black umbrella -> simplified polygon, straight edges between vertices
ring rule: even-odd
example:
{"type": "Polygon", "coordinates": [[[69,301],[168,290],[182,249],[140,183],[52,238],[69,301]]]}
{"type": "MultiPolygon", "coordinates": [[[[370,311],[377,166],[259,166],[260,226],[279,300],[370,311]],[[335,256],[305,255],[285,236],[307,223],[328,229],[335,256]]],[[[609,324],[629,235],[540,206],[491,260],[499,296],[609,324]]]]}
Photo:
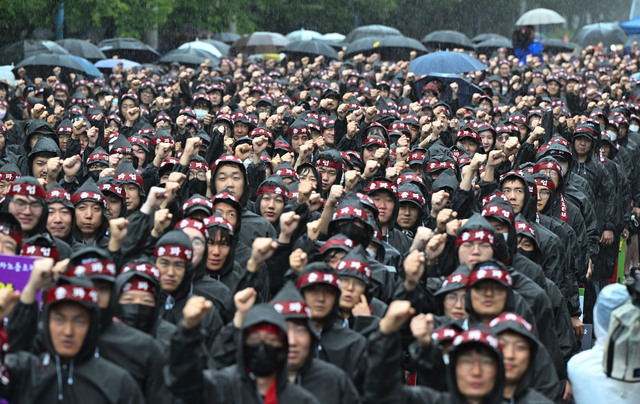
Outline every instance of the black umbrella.
{"type": "Polygon", "coordinates": [[[81,57],[94,62],[101,60],[106,58],[105,54],[95,45],[87,41],[79,39],[71,39],[64,39],[55,41],[60,45],[67,50],[70,54],[81,57]]]}
{"type": "Polygon", "coordinates": [[[203,63],[206,59],[210,60],[213,66],[219,65],[219,58],[203,50],[194,48],[186,48],[184,49],[175,49],[167,53],[160,58],[157,63],[162,64],[170,64],[176,62],[180,64],[194,66],[198,66],[203,63]]]}
{"type": "Polygon", "coordinates": [[[72,72],[94,77],[101,76],[100,73],[91,62],[73,55],[68,55],[48,54],[44,53],[37,55],[28,57],[14,67],[14,71],[22,67],[26,68],[28,77],[47,77],[53,74],[52,71],[54,67],[60,67],[64,76],[72,72]]]}
{"type": "Polygon", "coordinates": [[[69,54],[69,52],[57,43],[45,40],[23,40],[13,43],[12,43],[0,48],[0,65],[6,65],[15,64],[22,60],[34,55],[45,54],[69,54]]]}
{"type": "Polygon", "coordinates": [[[224,56],[229,55],[230,48],[231,46],[221,41],[212,39],[203,39],[201,41],[212,45],[218,49],[224,56]]]}
{"type": "Polygon", "coordinates": [[[615,44],[625,44],[627,40],[627,36],[618,23],[605,22],[587,25],[581,28],[579,32],[574,37],[572,41],[584,47],[591,45],[597,45],[602,42],[604,46],[609,46],[615,44]]]}
{"type": "Polygon", "coordinates": [[[220,41],[230,45],[232,44],[240,38],[240,35],[236,34],[237,33],[225,32],[221,32],[213,35],[212,39],[220,41]]]}
{"type": "Polygon", "coordinates": [[[509,41],[511,40],[506,37],[498,34],[492,33],[485,33],[477,35],[470,40],[475,44],[489,40],[494,39],[503,39],[509,41]]]}
{"type": "Polygon", "coordinates": [[[344,42],[349,43],[353,42],[358,39],[366,37],[383,37],[401,35],[403,34],[395,28],[387,26],[381,25],[368,25],[355,28],[349,33],[344,40],[344,42]]]}
{"type": "Polygon", "coordinates": [[[421,42],[428,48],[439,49],[441,50],[457,48],[462,48],[470,50],[474,50],[474,45],[468,37],[462,33],[450,30],[433,31],[421,39],[421,42]]]}
{"type": "Polygon", "coordinates": [[[307,56],[324,56],[330,59],[338,59],[339,57],[336,51],[324,41],[318,40],[298,40],[300,41],[295,41],[280,49],[280,52],[288,54],[294,59],[298,59],[307,56]]]}
{"type": "Polygon", "coordinates": [[[367,37],[359,39],[349,44],[345,52],[345,56],[352,56],[361,53],[368,55],[374,53],[380,53],[382,60],[397,60],[408,59],[411,51],[416,51],[420,55],[426,53],[427,49],[418,41],[412,38],[401,36],[388,36],[386,37],[367,37]]]}
{"type": "Polygon", "coordinates": [[[98,46],[105,55],[110,58],[114,56],[135,61],[142,63],[152,62],[158,59],[160,55],[157,51],[139,40],[132,38],[112,38],[101,41],[98,46]]]}
{"type": "Polygon", "coordinates": [[[571,52],[577,49],[579,49],[579,45],[569,42],[565,42],[559,39],[546,39],[542,41],[543,47],[544,52],[554,54],[566,52],[571,52]]]}
{"type": "Polygon", "coordinates": [[[490,54],[494,51],[499,48],[505,48],[509,50],[513,50],[513,47],[511,41],[505,38],[504,39],[497,38],[493,39],[489,39],[482,42],[476,44],[476,49],[478,53],[490,54]]]}

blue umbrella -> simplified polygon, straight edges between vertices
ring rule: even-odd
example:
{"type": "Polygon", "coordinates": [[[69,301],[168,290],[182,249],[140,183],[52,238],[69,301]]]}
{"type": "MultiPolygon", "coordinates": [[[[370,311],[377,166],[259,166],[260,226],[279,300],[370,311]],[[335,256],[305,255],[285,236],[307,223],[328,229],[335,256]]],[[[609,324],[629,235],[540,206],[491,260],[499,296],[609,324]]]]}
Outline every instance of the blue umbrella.
{"type": "Polygon", "coordinates": [[[463,106],[471,104],[472,98],[474,93],[484,94],[484,91],[472,83],[464,79],[459,74],[432,74],[415,81],[413,87],[415,93],[419,99],[423,87],[428,83],[432,81],[439,81],[445,89],[440,98],[443,101],[449,103],[452,99],[450,84],[454,82],[458,84],[458,95],[459,105],[463,106]]]}
{"type": "Polygon", "coordinates": [[[479,71],[486,70],[488,67],[482,63],[467,54],[447,51],[443,51],[421,56],[411,61],[409,68],[409,72],[413,72],[416,77],[434,73],[461,73],[473,71],[479,71]]]}
{"type": "Polygon", "coordinates": [[[108,69],[117,67],[119,63],[123,63],[123,68],[126,69],[130,67],[137,67],[141,66],[140,63],[126,59],[105,59],[97,62],[93,65],[97,68],[104,69],[108,69]]]}
{"type": "Polygon", "coordinates": [[[96,66],[86,59],[78,56],[72,55],[68,55],[73,59],[82,67],[87,76],[94,78],[98,77],[102,78],[103,76],[96,66]]]}

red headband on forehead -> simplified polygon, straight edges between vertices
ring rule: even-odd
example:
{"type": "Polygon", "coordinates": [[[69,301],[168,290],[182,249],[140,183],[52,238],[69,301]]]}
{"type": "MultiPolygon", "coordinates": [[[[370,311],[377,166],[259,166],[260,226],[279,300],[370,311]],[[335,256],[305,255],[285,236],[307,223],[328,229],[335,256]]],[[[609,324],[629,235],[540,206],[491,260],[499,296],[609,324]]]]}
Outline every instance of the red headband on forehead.
{"type": "Polygon", "coordinates": [[[167,143],[173,145],[171,146],[175,145],[175,140],[171,137],[153,137],[155,138],[151,139],[150,144],[152,146],[156,146],[161,143],[167,143]]]}
{"type": "Polygon", "coordinates": [[[338,276],[332,274],[319,271],[314,271],[306,274],[300,277],[296,285],[298,289],[303,286],[316,283],[323,283],[331,285],[339,289],[340,287],[340,282],[338,276]]]}
{"type": "Polygon", "coordinates": [[[213,203],[212,201],[208,199],[203,197],[204,198],[193,198],[186,201],[182,206],[181,212],[182,214],[193,206],[202,205],[207,208],[211,210],[213,210],[213,203]]]}
{"type": "Polygon", "coordinates": [[[21,230],[17,229],[11,227],[5,223],[0,223],[0,233],[9,236],[15,240],[18,246],[18,248],[20,248],[22,244],[22,239],[21,230]]]}
{"type": "Polygon", "coordinates": [[[132,279],[123,286],[122,292],[133,291],[139,291],[146,292],[150,293],[155,296],[156,292],[155,288],[153,286],[149,281],[141,279],[132,279]]]}
{"type": "Polygon", "coordinates": [[[533,326],[527,321],[522,317],[516,314],[508,312],[503,312],[492,320],[488,326],[492,328],[502,323],[509,322],[514,322],[519,324],[523,326],[528,332],[533,334],[534,330],[533,326]]]}
{"type": "Polygon", "coordinates": [[[368,220],[367,213],[362,209],[356,207],[350,206],[346,206],[339,209],[334,212],[332,220],[336,220],[347,215],[355,216],[359,218],[365,222],[368,220]]]}
{"type": "Polygon", "coordinates": [[[21,255],[24,256],[39,257],[52,258],[56,261],[60,260],[58,252],[56,248],[39,246],[33,245],[24,245],[21,249],[21,255]]]}
{"type": "Polygon", "coordinates": [[[299,179],[299,177],[298,173],[294,170],[290,168],[281,168],[277,170],[276,170],[274,174],[279,176],[283,178],[290,177],[297,179],[299,179]]]}
{"type": "Polygon", "coordinates": [[[264,186],[259,189],[256,195],[260,195],[264,194],[271,193],[285,197],[288,197],[288,194],[283,187],[275,186],[264,186]]]}
{"type": "Polygon", "coordinates": [[[206,238],[208,238],[208,233],[204,223],[198,220],[194,219],[186,218],[188,219],[183,219],[178,222],[174,228],[174,229],[178,229],[191,228],[197,230],[206,238]]]}
{"type": "Polygon", "coordinates": [[[420,204],[425,204],[425,200],[423,196],[418,193],[414,192],[405,191],[401,191],[399,192],[398,193],[398,197],[400,201],[400,202],[407,201],[415,201],[419,203],[420,204]]]}
{"type": "Polygon", "coordinates": [[[122,272],[134,271],[151,276],[159,280],[160,278],[160,273],[158,269],[154,266],[150,264],[146,263],[131,263],[122,268],[122,272]]]}
{"type": "Polygon", "coordinates": [[[501,192],[497,192],[495,193],[487,196],[482,199],[482,207],[483,207],[495,198],[499,198],[508,203],[510,203],[509,199],[502,193],[501,192]]]}
{"type": "Polygon", "coordinates": [[[517,223],[516,224],[516,231],[520,231],[524,232],[529,233],[535,238],[536,234],[534,230],[528,223],[523,222],[519,222],[517,223]]]}
{"type": "Polygon", "coordinates": [[[106,199],[102,194],[94,192],[84,191],[75,194],[71,197],[71,201],[74,205],[82,201],[88,200],[94,202],[101,203],[106,208],[106,199]]]}
{"type": "Polygon", "coordinates": [[[311,311],[305,302],[301,301],[281,301],[273,304],[274,309],[279,313],[283,315],[288,315],[295,314],[304,316],[311,319],[311,311]]]}
{"type": "Polygon", "coordinates": [[[370,267],[366,263],[356,260],[344,260],[340,262],[337,268],[337,271],[356,271],[364,275],[367,279],[371,279],[372,273],[370,267]]]}
{"type": "Polygon", "coordinates": [[[393,193],[397,193],[397,188],[392,182],[385,180],[379,180],[371,182],[367,187],[366,190],[368,192],[374,192],[378,190],[386,190],[393,193]]]}
{"type": "Polygon", "coordinates": [[[500,206],[496,205],[492,205],[492,206],[484,208],[482,211],[482,216],[498,216],[506,219],[515,224],[515,218],[512,212],[500,206]]]}
{"type": "Polygon", "coordinates": [[[21,177],[21,175],[15,173],[9,172],[2,172],[4,173],[0,173],[0,181],[12,182],[17,179],[21,177]]]}
{"type": "Polygon", "coordinates": [[[316,163],[316,167],[326,167],[338,170],[342,170],[342,164],[332,161],[328,159],[318,159],[316,163]]]}
{"type": "Polygon", "coordinates": [[[432,162],[427,165],[426,171],[429,172],[440,169],[451,169],[455,171],[456,171],[455,163],[451,162],[432,162]]]}
{"type": "Polygon", "coordinates": [[[10,185],[7,195],[16,195],[29,196],[46,199],[46,194],[44,189],[42,186],[34,184],[14,183],[10,185]]]}
{"type": "Polygon", "coordinates": [[[107,184],[102,184],[98,185],[98,189],[99,188],[101,192],[111,192],[124,199],[126,198],[126,193],[123,187],[119,185],[110,184],[106,183],[107,184]]]}
{"type": "Polygon", "coordinates": [[[279,337],[280,338],[285,338],[285,336],[282,331],[281,329],[276,326],[271,324],[264,323],[262,324],[254,325],[247,330],[247,334],[250,334],[255,332],[264,331],[275,335],[279,337]]]}
{"type": "Polygon", "coordinates": [[[154,250],[154,254],[156,257],[179,258],[187,261],[191,261],[193,254],[192,249],[186,247],[175,245],[162,245],[164,246],[159,246],[154,250]]]}
{"type": "Polygon", "coordinates": [[[90,276],[93,275],[101,275],[116,276],[116,268],[114,263],[110,261],[97,261],[79,265],[69,268],[66,272],[67,275],[76,277],[82,275],[90,276]]]}
{"type": "Polygon", "coordinates": [[[535,174],[536,173],[540,171],[547,169],[554,170],[562,174],[562,168],[558,163],[551,161],[543,161],[545,162],[540,162],[535,165],[533,170],[535,174]]]}
{"type": "Polygon", "coordinates": [[[94,162],[98,162],[109,165],[109,157],[107,154],[101,153],[92,153],[87,159],[86,164],[88,165],[94,162]]]}
{"type": "Polygon", "coordinates": [[[455,244],[456,247],[465,242],[475,242],[473,241],[488,242],[494,247],[496,243],[495,236],[489,232],[484,230],[472,230],[461,233],[461,235],[457,237],[455,244]]]}
{"type": "Polygon", "coordinates": [[[85,302],[95,304],[98,302],[98,293],[96,289],[73,285],[61,285],[50,288],[47,294],[45,302],[48,304],[67,300],[81,302],[85,302]]]}
{"type": "Polygon", "coordinates": [[[494,265],[489,265],[485,266],[481,266],[478,270],[472,271],[469,277],[468,286],[471,287],[476,283],[481,281],[485,279],[489,279],[497,281],[510,288],[511,288],[513,284],[511,275],[507,272],[494,265]]]}
{"type": "Polygon", "coordinates": [[[556,191],[555,183],[546,179],[542,178],[535,178],[536,184],[537,186],[541,186],[546,187],[550,189],[555,193],[556,191]]]}
{"type": "Polygon", "coordinates": [[[345,239],[335,238],[327,241],[320,249],[319,253],[322,254],[329,249],[333,247],[342,247],[348,249],[352,249],[353,247],[353,241],[350,239],[345,239]]]}
{"type": "Polygon", "coordinates": [[[452,340],[456,338],[459,334],[459,332],[452,328],[451,328],[445,327],[447,328],[442,328],[433,332],[431,336],[433,341],[443,341],[452,340]]]}

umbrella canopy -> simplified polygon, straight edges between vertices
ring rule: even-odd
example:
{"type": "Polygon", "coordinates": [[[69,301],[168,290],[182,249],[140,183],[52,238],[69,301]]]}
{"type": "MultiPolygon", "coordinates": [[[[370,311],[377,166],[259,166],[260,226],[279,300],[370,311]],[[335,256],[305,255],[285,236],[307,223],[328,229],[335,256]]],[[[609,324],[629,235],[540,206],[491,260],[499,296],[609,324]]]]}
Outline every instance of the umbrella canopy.
{"type": "Polygon", "coordinates": [[[108,57],[119,56],[117,57],[133,60],[142,63],[152,62],[158,59],[160,55],[157,51],[139,40],[132,38],[113,38],[104,40],[99,43],[100,50],[108,57]]]}
{"type": "Polygon", "coordinates": [[[167,53],[160,58],[157,63],[162,64],[170,64],[175,62],[186,65],[194,66],[198,66],[208,59],[212,62],[212,65],[219,65],[219,59],[214,55],[200,49],[192,48],[186,48],[184,49],[175,49],[167,53]]]}
{"type": "Polygon", "coordinates": [[[247,54],[254,54],[277,53],[285,46],[289,44],[290,41],[281,34],[272,32],[255,32],[252,34],[247,36],[243,36],[234,43],[231,48],[231,52],[236,54],[240,53],[247,54]]]}
{"type": "Polygon", "coordinates": [[[238,34],[229,32],[221,32],[213,35],[211,39],[217,40],[225,43],[230,45],[237,41],[241,37],[238,34]]]}
{"type": "Polygon", "coordinates": [[[0,66],[0,81],[7,81],[10,86],[14,86],[15,84],[15,77],[12,71],[13,66],[7,65],[3,66],[0,66]]]}
{"type": "Polygon", "coordinates": [[[365,37],[357,40],[349,44],[345,52],[345,56],[352,56],[361,53],[365,54],[380,53],[382,60],[391,60],[408,59],[411,51],[415,51],[421,54],[427,53],[427,49],[418,41],[412,38],[401,36],[389,36],[385,37],[365,37]]]}
{"type": "Polygon", "coordinates": [[[14,70],[23,67],[27,70],[27,74],[31,77],[46,77],[53,74],[52,71],[54,67],[60,67],[64,73],[78,73],[93,77],[102,77],[102,74],[88,61],[79,57],[71,55],[41,54],[26,58],[13,68],[14,70]]]}
{"type": "Polygon", "coordinates": [[[490,33],[484,33],[475,36],[470,40],[475,44],[494,39],[498,39],[503,40],[510,41],[510,39],[504,36],[498,34],[490,33]]]}
{"type": "Polygon", "coordinates": [[[289,54],[292,58],[297,59],[307,56],[324,56],[330,59],[338,59],[339,57],[336,51],[324,41],[318,40],[298,40],[291,43],[279,50],[283,53],[289,54]]]}
{"type": "Polygon", "coordinates": [[[123,69],[142,66],[137,62],[126,59],[110,58],[112,59],[107,59],[101,60],[95,63],[94,66],[100,69],[111,69],[117,67],[121,62],[123,69]]]}
{"type": "Polygon", "coordinates": [[[499,48],[506,48],[509,50],[513,50],[512,42],[506,38],[502,39],[498,38],[490,39],[481,42],[476,44],[476,49],[478,53],[490,54],[490,53],[499,48]]]}
{"type": "Polygon", "coordinates": [[[188,42],[183,44],[178,47],[178,49],[193,49],[202,50],[213,55],[217,57],[221,57],[222,53],[213,45],[202,41],[194,41],[192,42],[188,42]]]}
{"type": "Polygon", "coordinates": [[[443,50],[445,49],[462,48],[469,50],[473,50],[474,46],[470,39],[464,34],[456,31],[448,30],[441,30],[432,32],[423,37],[421,41],[427,48],[431,48],[443,50]]]}
{"type": "Polygon", "coordinates": [[[301,29],[299,30],[290,32],[285,37],[290,41],[306,41],[314,39],[318,39],[322,38],[322,34],[316,31],[310,30],[301,29]]]}
{"type": "Polygon", "coordinates": [[[473,71],[479,71],[486,70],[487,66],[467,54],[455,52],[442,51],[421,56],[411,61],[409,68],[409,72],[413,72],[416,77],[437,73],[461,73],[473,71]]]}
{"type": "Polygon", "coordinates": [[[403,34],[395,28],[387,26],[381,25],[368,25],[355,28],[349,33],[344,40],[344,42],[351,43],[358,39],[366,37],[379,37],[393,36],[397,35],[401,36],[403,34]]]}
{"type": "Polygon", "coordinates": [[[454,82],[458,84],[458,95],[459,105],[471,105],[473,94],[477,93],[481,94],[485,93],[482,89],[466,80],[457,74],[432,74],[415,81],[413,87],[416,98],[420,98],[423,87],[428,83],[433,81],[437,81],[441,83],[444,90],[440,97],[441,100],[448,103],[452,100],[452,95],[450,87],[450,84],[454,82]]]}
{"type": "Polygon", "coordinates": [[[341,42],[345,40],[346,36],[342,34],[338,33],[327,33],[323,35],[323,39],[330,41],[337,42],[341,42]]]}
{"type": "Polygon", "coordinates": [[[537,25],[541,25],[562,24],[566,23],[566,19],[559,14],[555,11],[549,9],[543,8],[535,8],[537,9],[530,10],[521,15],[517,21],[515,26],[537,25]]]}
{"type": "Polygon", "coordinates": [[[565,42],[559,39],[545,39],[542,43],[544,52],[552,53],[553,54],[567,52],[571,52],[575,50],[581,48],[577,44],[569,42],[565,42]]]}
{"type": "Polygon", "coordinates": [[[64,48],[71,54],[88,60],[95,61],[107,58],[106,57],[105,54],[95,45],[90,42],[84,40],[78,39],[69,38],[55,41],[64,48]]]}
{"type": "Polygon", "coordinates": [[[57,54],[62,55],[69,54],[69,52],[57,43],[45,40],[24,40],[12,43],[0,48],[0,65],[5,65],[14,64],[29,57],[41,54],[57,54]]]}
{"type": "Polygon", "coordinates": [[[204,39],[200,41],[206,43],[207,43],[212,45],[218,49],[223,56],[229,55],[230,45],[227,44],[221,41],[212,39],[204,39]]]}
{"type": "Polygon", "coordinates": [[[620,27],[624,30],[626,34],[631,35],[636,35],[640,34],[640,15],[635,18],[629,21],[624,22],[620,24],[620,27]]]}
{"type": "Polygon", "coordinates": [[[585,47],[589,45],[596,45],[602,41],[603,46],[609,46],[613,44],[625,44],[627,40],[627,36],[617,23],[606,22],[604,23],[599,23],[587,25],[581,28],[579,32],[573,37],[573,42],[585,47]]]}

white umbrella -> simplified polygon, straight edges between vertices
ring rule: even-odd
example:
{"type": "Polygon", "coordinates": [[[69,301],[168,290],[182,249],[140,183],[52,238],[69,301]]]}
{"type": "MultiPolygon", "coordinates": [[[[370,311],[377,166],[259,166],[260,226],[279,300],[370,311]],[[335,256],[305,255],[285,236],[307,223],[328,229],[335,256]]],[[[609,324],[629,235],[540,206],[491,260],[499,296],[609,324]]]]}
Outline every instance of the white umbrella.
{"type": "Polygon", "coordinates": [[[543,8],[535,8],[537,9],[530,10],[521,15],[517,21],[515,26],[538,25],[563,24],[568,21],[555,11],[549,9],[543,8]]]}
{"type": "Polygon", "coordinates": [[[327,33],[323,35],[323,39],[331,41],[338,43],[344,41],[344,40],[346,37],[345,35],[338,33],[327,33]]]}
{"type": "Polygon", "coordinates": [[[310,30],[305,30],[304,28],[299,30],[291,32],[286,35],[286,38],[290,40],[291,42],[296,41],[306,41],[314,39],[322,38],[322,34],[316,31],[310,30]]]}
{"type": "Polygon", "coordinates": [[[5,80],[9,83],[10,87],[15,85],[15,77],[12,71],[12,70],[14,66],[10,65],[6,65],[4,66],[0,66],[0,81],[5,80]]]}
{"type": "Polygon", "coordinates": [[[213,45],[209,43],[202,41],[194,41],[192,42],[188,42],[181,45],[178,49],[197,49],[202,50],[211,54],[217,57],[223,57],[222,53],[213,45]]]}

